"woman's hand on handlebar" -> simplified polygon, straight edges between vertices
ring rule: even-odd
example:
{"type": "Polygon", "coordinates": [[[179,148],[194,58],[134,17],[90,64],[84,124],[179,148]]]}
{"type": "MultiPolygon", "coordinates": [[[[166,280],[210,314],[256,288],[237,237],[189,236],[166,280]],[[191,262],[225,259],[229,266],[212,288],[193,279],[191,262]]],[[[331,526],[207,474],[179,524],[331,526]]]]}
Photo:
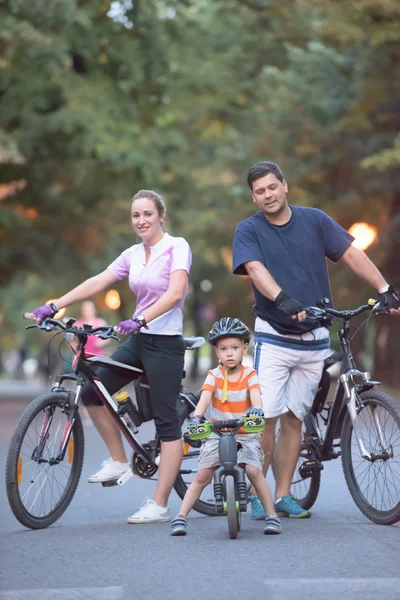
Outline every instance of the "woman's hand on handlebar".
{"type": "Polygon", "coordinates": [[[36,320],[36,322],[40,324],[45,318],[51,318],[56,314],[56,310],[55,312],[50,305],[45,305],[37,308],[33,310],[31,314],[36,320]]]}
{"type": "Polygon", "coordinates": [[[140,328],[143,326],[140,322],[132,320],[133,319],[129,319],[127,320],[121,321],[116,327],[115,329],[120,333],[126,336],[128,336],[139,332],[140,328]]]}

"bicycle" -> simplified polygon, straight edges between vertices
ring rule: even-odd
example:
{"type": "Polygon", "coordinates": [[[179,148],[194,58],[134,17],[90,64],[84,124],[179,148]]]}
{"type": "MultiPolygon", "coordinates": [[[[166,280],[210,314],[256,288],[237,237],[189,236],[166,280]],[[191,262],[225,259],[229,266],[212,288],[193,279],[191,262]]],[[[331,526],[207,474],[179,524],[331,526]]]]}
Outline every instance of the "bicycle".
{"type": "Polygon", "coordinates": [[[303,508],[310,509],[315,502],[319,492],[323,462],[341,457],[343,470],[347,486],[354,501],[363,514],[374,523],[388,525],[400,522],[400,493],[396,483],[400,478],[400,407],[390,396],[374,389],[380,382],[371,380],[370,374],[357,369],[351,348],[350,331],[350,321],[356,316],[368,311],[374,314],[385,314],[385,310],[373,300],[353,310],[336,310],[326,306],[327,301],[323,300],[318,307],[309,307],[306,313],[323,324],[338,318],[341,322],[338,334],[341,348],[326,359],[318,390],[310,410],[304,419],[302,444],[290,493],[303,508]],[[330,367],[341,360],[340,374],[332,400],[327,402],[328,393],[331,385],[330,367]],[[397,470],[390,471],[391,465],[397,465],[397,470]],[[382,497],[378,500],[379,493],[382,497]]]}
{"type": "MultiPolygon", "coordinates": [[[[78,340],[71,372],[58,375],[50,392],[43,394],[32,401],[23,412],[10,442],[6,463],[6,492],[11,509],[18,521],[26,527],[33,529],[45,528],[56,522],[68,507],[76,491],[82,471],[84,455],[84,432],[79,409],[82,386],[88,380],[120,429],[132,449],[131,469],[118,479],[102,484],[106,486],[125,484],[134,474],[146,479],[153,479],[158,469],[160,458],[160,442],[156,435],[154,440],[141,444],[136,438],[139,424],[152,418],[150,406],[143,394],[149,394],[149,387],[142,369],[120,363],[108,357],[85,353],[85,346],[89,335],[95,335],[102,339],[119,339],[111,326],[92,327],[88,325],[74,327],[75,319],[64,318],[63,322],[46,317],[40,325],[29,325],[27,329],[36,328],[49,332],[54,331],[75,336],[78,340]],[[114,401],[92,369],[97,366],[105,366],[110,369],[135,373],[138,377],[135,381],[137,407],[124,392],[117,394],[114,401]],[[72,382],[74,389],[66,388],[63,383],[72,382]]],[[[183,478],[196,472],[200,443],[188,439],[187,435],[183,435],[184,452],[183,463],[174,485],[176,491],[182,499],[190,483],[183,478]],[[195,459],[195,466],[190,468],[190,459],[195,459]]],[[[178,400],[178,414],[183,427],[197,405],[200,394],[182,387],[178,400]]],[[[199,499],[194,508],[204,514],[215,514],[213,501],[205,502],[199,499]]],[[[206,342],[203,337],[185,338],[185,349],[195,349],[206,342]]]]}
{"type": "Polygon", "coordinates": [[[255,433],[264,430],[264,417],[246,417],[242,419],[232,419],[214,422],[206,421],[188,426],[188,434],[191,439],[198,440],[206,438],[213,432],[220,436],[218,447],[219,456],[221,464],[215,472],[213,486],[215,502],[215,511],[217,515],[227,515],[229,538],[236,539],[241,527],[241,513],[247,511],[248,493],[245,472],[237,463],[238,443],[234,437],[241,427],[248,433],[255,433]]]}

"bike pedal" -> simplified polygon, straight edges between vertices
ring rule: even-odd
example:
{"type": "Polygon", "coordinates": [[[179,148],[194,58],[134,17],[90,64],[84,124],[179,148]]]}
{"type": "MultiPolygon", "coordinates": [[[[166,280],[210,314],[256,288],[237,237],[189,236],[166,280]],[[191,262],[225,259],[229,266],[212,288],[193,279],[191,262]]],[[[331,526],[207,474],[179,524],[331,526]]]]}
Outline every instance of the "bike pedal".
{"type": "Polygon", "coordinates": [[[117,478],[115,479],[103,482],[101,482],[103,487],[109,487],[116,486],[119,484],[117,483],[119,478],[117,478]]]}
{"type": "Polygon", "coordinates": [[[324,468],[323,464],[317,460],[310,460],[303,462],[299,469],[299,472],[302,478],[307,478],[312,476],[315,471],[322,471],[324,468]]]}

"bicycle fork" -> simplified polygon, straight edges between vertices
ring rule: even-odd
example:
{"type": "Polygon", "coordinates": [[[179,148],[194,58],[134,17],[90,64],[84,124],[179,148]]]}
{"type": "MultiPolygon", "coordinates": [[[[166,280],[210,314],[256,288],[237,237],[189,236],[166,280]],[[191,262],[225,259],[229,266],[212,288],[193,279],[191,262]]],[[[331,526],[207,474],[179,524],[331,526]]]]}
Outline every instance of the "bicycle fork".
{"type": "Polygon", "coordinates": [[[358,408],[360,404],[358,393],[367,390],[372,389],[374,385],[379,385],[380,382],[370,380],[370,374],[367,372],[361,372],[353,368],[352,370],[340,376],[340,380],[343,385],[346,405],[352,422],[361,456],[368,461],[373,462],[377,460],[390,458],[394,451],[391,449],[391,454],[386,450],[387,444],[383,430],[376,409],[371,408],[374,423],[382,450],[382,454],[371,454],[366,448],[363,439],[358,418],[358,408]],[[364,382],[361,386],[354,385],[350,389],[350,381],[354,384],[353,375],[361,376],[364,382]]]}

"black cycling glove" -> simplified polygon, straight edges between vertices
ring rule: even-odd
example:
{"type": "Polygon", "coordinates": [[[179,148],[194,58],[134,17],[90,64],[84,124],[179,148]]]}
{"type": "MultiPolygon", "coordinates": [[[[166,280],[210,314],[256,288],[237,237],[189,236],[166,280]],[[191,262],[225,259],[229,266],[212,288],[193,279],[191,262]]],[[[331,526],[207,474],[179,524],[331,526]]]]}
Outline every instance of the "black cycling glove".
{"type": "Polygon", "coordinates": [[[277,308],[282,312],[289,317],[296,316],[304,310],[304,309],[299,302],[292,298],[285,292],[282,290],[275,299],[275,303],[277,308]]]}
{"type": "Polygon", "coordinates": [[[389,310],[392,309],[400,309],[400,292],[390,285],[387,291],[379,294],[379,300],[385,308],[389,310]]]}

